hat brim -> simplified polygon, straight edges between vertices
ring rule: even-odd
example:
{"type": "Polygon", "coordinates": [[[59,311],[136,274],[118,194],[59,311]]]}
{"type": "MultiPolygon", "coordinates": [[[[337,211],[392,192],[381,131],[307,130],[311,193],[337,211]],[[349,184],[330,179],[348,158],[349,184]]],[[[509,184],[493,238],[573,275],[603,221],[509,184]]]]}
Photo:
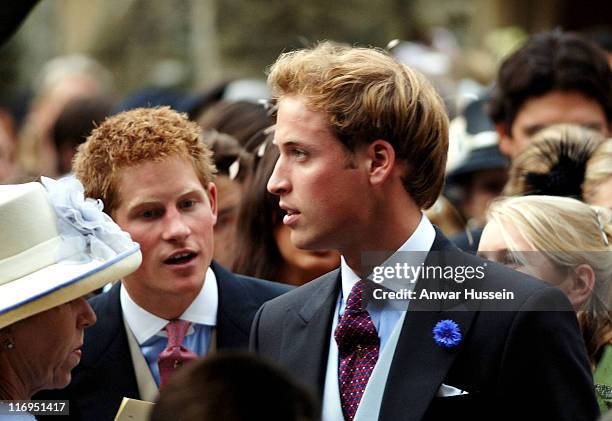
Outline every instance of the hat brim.
{"type": "Polygon", "coordinates": [[[496,146],[483,148],[474,150],[468,155],[464,162],[459,165],[447,174],[446,179],[447,183],[452,184],[456,182],[458,178],[471,173],[488,170],[497,169],[505,169],[509,167],[509,162],[508,158],[501,154],[496,146]]]}
{"type": "Polygon", "coordinates": [[[0,329],[26,318],[73,300],[98,289],[110,282],[118,280],[131,273],[138,268],[142,260],[141,249],[137,246],[132,249],[124,252],[109,260],[104,261],[96,260],[82,264],[58,263],[44,268],[38,271],[0,286],[0,329]]]}

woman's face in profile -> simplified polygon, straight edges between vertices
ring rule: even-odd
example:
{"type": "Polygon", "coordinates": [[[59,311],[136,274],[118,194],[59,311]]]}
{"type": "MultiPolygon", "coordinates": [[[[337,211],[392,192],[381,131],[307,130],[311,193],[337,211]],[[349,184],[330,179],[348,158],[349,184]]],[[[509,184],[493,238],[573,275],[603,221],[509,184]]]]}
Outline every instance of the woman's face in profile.
{"type": "Polygon", "coordinates": [[[486,259],[500,263],[527,274],[531,275],[559,288],[569,295],[569,291],[570,284],[568,274],[554,265],[546,256],[535,248],[518,230],[513,223],[505,223],[503,228],[507,236],[510,237],[515,248],[513,248],[508,244],[499,224],[494,221],[489,221],[486,225],[482,234],[478,250],[478,254],[486,259]],[[518,262],[513,256],[516,251],[520,252],[526,262],[518,262]]]}
{"type": "Polygon", "coordinates": [[[12,365],[18,373],[18,377],[31,384],[25,385],[34,393],[40,390],[62,388],[68,385],[71,379],[71,370],[80,362],[84,328],[95,323],[96,316],[88,302],[83,298],[79,298],[15,323],[8,327],[15,346],[11,351],[12,365]]]}
{"type": "Polygon", "coordinates": [[[217,187],[217,205],[218,209],[217,220],[214,226],[214,259],[223,266],[227,267],[231,267],[235,253],[235,237],[236,227],[238,220],[238,213],[243,192],[241,183],[225,175],[217,174],[215,178],[215,184],[217,187]]]}

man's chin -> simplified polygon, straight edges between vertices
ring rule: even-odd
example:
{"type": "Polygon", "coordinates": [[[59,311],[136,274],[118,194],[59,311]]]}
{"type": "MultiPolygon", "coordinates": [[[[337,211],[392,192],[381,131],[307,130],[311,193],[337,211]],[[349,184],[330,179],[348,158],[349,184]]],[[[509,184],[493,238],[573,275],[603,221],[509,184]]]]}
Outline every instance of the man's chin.
{"type": "Polygon", "coordinates": [[[292,231],[291,234],[291,242],[297,249],[305,251],[317,251],[323,249],[319,244],[320,243],[317,239],[312,236],[307,236],[303,233],[292,231]]]}
{"type": "Polygon", "coordinates": [[[193,273],[188,276],[182,277],[178,276],[174,276],[168,280],[172,290],[171,293],[176,294],[197,294],[202,288],[204,283],[205,277],[205,271],[200,273],[194,274],[193,273]]]}

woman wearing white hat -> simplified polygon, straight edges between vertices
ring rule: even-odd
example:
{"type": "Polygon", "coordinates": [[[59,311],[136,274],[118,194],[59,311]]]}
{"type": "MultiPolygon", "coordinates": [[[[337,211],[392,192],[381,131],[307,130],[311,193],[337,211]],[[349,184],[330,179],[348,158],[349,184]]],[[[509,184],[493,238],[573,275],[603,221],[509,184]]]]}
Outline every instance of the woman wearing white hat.
{"type": "MultiPolygon", "coordinates": [[[[136,270],[142,261],[139,246],[103,212],[101,202],[84,198],[82,185],[75,178],[66,178],[58,181],[43,178],[42,183],[32,183],[0,186],[0,400],[28,400],[36,392],[43,389],[64,388],[71,380],[70,372],[80,361],[84,328],[96,322],[96,316],[83,296],[136,270]]],[[[35,419],[29,414],[15,417],[15,406],[0,402],[0,419],[9,414],[11,421],[35,419]]]]}

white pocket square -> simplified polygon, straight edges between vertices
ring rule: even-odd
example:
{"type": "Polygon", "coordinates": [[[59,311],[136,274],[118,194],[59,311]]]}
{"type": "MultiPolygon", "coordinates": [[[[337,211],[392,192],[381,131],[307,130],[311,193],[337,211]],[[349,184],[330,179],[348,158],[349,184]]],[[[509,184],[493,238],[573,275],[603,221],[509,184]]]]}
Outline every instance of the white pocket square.
{"type": "Polygon", "coordinates": [[[469,392],[444,384],[442,384],[437,392],[436,397],[448,397],[464,395],[468,395],[470,393],[469,392]]]}

